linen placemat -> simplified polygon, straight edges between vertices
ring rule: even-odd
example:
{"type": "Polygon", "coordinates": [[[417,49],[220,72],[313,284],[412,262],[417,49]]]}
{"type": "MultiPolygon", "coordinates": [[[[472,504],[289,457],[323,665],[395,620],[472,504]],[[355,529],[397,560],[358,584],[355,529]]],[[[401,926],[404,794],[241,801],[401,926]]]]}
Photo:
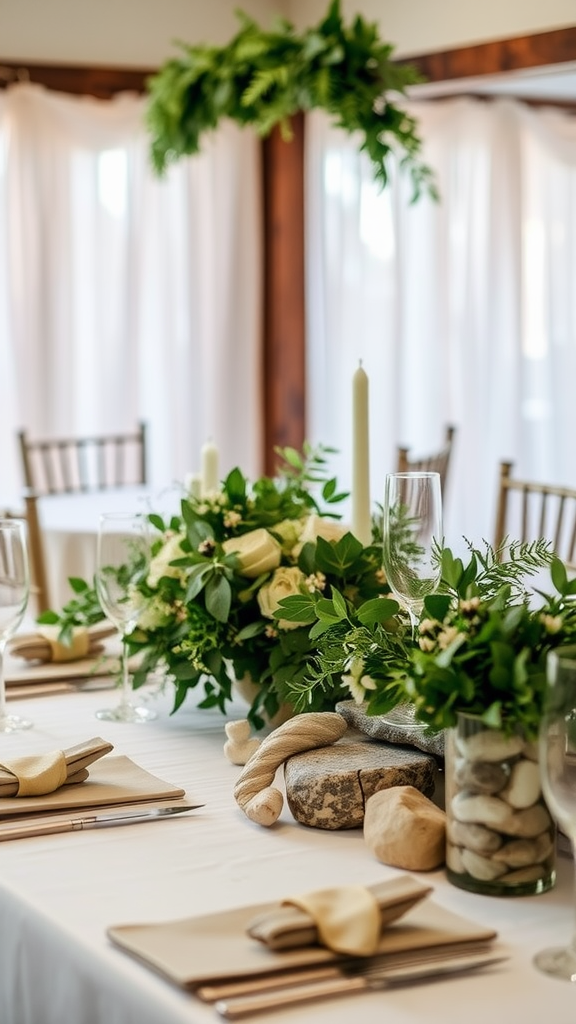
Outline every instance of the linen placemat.
{"type": "MultiPolygon", "coordinates": [[[[255,916],[278,910],[279,903],[268,903],[247,906],[213,914],[155,923],[113,925],[106,930],[112,943],[177,985],[191,991],[217,981],[229,981],[279,973],[295,968],[342,962],[345,958],[321,946],[310,946],[275,952],[248,935],[247,930],[255,916]]],[[[497,937],[493,929],[481,926],[439,906],[429,900],[417,905],[400,920],[384,930],[377,951],[378,956],[414,953],[419,956],[426,950],[465,950],[479,943],[485,944],[497,937]]]]}
{"type": "Polygon", "coordinates": [[[53,793],[36,797],[9,797],[0,799],[0,828],[3,821],[22,815],[41,814],[57,811],[153,801],[183,797],[185,790],[154,776],[125,755],[105,757],[91,765],[89,777],[80,786],[64,786],[53,793]]]}

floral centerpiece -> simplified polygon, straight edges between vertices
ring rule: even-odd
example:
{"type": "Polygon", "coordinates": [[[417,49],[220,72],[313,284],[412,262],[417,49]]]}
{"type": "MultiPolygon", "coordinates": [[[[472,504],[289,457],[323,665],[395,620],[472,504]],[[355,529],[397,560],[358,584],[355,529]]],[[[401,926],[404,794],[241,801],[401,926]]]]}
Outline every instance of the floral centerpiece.
{"type": "MultiPolygon", "coordinates": [[[[291,702],[292,686],[301,684],[311,670],[316,652],[315,636],[310,633],[310,607],[319,595],[343,594],[352,607],[385,594],[388,590],[382,574],[380,537],[375,526],[374,543],[365,548],[340,521],[333,507],[345,497],[325,471],[327,449],[312,450],[307,444],[301,454],[291,449],[281,450],[282,462],[277,478],[262,478],[251,484],[237,467],[228,474],[219,491],[198,498],[189,493],[182,499],[180,513],[167,521],[153,512],[149,517],[154,533],[150,571],[144,583],[137,584],[142,606],[137,628],[128,638],[130,651],[141,655],[133,684],[140,687],[152,670],[163,667],[175,687],[174,712],[195,689],[200,708],[218,707],[224,712],[233,694],[233,682],[247,676],[256,686],[248,717],[257,729],[284,704],[291,702]],[[288,595],[298,602],[289,622],[277,616],[277,609],[288,595]]],[[[94,589],[85,580],[71,579],[75,597],[59,612],[45,612],[38,621],[60,625],[60,637],[65,640],[74,626],[91,624],[103,618],[94,589]]],[[[328,710],[348,692],[337,672],[310,699],[307,710],[328,710]]]]}
{"type": "MultiPolygon", "coordinates": [[[[353,606],[335,592],[330,599],[312,594],[307,601],[314,623],[311,632],[317,645],[317,656],[308,679],[293,681],[288,690],[297,710],[303,710],[336,673],[341,676],[351,695],[371,714],[384,714],[403,701],[413,703],[417,720],[436,732],[455,725],[459,712],[478,716],[486,726],[511,730],[521,727],[529,737],[535,738],[543,708],[546,654],[554,647],[576,641],[576,580],[569,580],[565,565],[553,555],[544,540],[532,544],[514,543],[495,550],[486,544],[482,550],[469,545],[470,558],[466,565],[447,548],[438,553],[442,567],[442,578],[438,593],[426,597],[416,636],[412,637],[409,622],[397,603],[389,598],[353,606]],[[546,567],[549,571],[554,594],[530,589],[529,579],[546,567]]],[[[287,619],[299,614],[301,601],[291,598],[282,601],[277,614],[287,619]]]]}

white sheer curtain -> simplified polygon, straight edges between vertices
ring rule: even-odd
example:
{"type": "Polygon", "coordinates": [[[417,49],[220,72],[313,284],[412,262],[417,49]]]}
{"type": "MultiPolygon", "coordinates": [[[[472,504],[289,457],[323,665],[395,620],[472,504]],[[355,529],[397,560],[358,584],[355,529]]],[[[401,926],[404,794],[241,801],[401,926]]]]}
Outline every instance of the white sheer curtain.
{"type": "Polygon", "coordinates": [[[261,254],[259,147],[255,134],[225,123],[206,142],[202,154],[175,164],[164,180],[157,180],[150,167],[143,98],[126,93],[109,102],[70,96],[19,83],[0,95],[0,498],[17,494],[22,486],[14,432],[23,425],[36,436],[131,430],[139,419],[148,421],[151,450],[150,469],[152,484],[160,488],[199,468],[200,447],[210,436],[220,449],[222,475],[237,464],[251,477],[260,472],[261,254]]]}
{"type": "Polygon", "coordinates": [[[457,99],[409,105],[419,123],[427,160],[435,170],[442,200],[436,205],[428,197],[410,205],[410,180],[393,172],[389,188],[379,193],[366,160],[359,155],[354,140],[333,129],[320,113],[307,121],[307,280],[309,393],[307,410],[310,440],[333,444],[340,452],[336,465],[341,483],[350,486],[351,378],[360,358],[370,378],[371,499],[381,502],[385,472],[395,469],[396,445],[405,444],[421,455],[441,446],[445,424],[457,427],[456,448],[446,495],[445,526],[447,541],[457,549],[465,536],[476,542],[493,537],[499,460],[513,459],[517,475],[576,487],[576,117],[556,110],[531,108],[509,99],[487,102],[457,99]]]}

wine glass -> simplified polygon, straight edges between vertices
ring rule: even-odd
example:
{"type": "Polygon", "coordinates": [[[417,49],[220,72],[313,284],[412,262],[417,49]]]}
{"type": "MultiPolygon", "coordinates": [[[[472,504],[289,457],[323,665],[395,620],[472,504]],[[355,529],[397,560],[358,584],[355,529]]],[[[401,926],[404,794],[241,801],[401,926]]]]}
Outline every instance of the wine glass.
{"type": "MultiPolygon", "coordinates": [[[[549,809],[564,833],[570,839],[573,855],[576,854],[576,644],[558,648],[548,654],[546,665],[546,685],[544,709],[539,732],[539,754],[540,770],[543,793],[549,809]]],[[[546,974],[576,983],[576,929],[568,946],[547,948],[538,953],[533,960],[536,966],[546,974]]]]}
{"type": "Polygon", "coordinates": [[[14,519],[0,519],[0,732],[13,732],[28,729],[33,725],[31,721],[14,714],[8,714],[6,708],[6,693],[4,669],[4,655],[8,640],[15,634],[23,619],[28,602],[30,587],[29,568],[26,541],[26,526],[24,520],[14,519]]]}
{"type": "MultiPolygon", "coordinates": [[[[414,472],[387,473],[383,511],[383,565],[391,591],[408,613],[410,619],[412,640],[416,639],[418,620],[423,608],[424,598],[436,590],[441,578],[440,554],[442,542],[442,500],[439,472],[414,472]]],[[[402,727],[419,728],[412,705],[402,703],[382,718],[389,723],[402,727]]]]}
{"type": "Polygon", "coordinates": [[[128,636],[134,629],[145,604],[144,600],[138,588],[138,583],[146,579],[150,558],[150,544],[146,517],[141,514],[121,514],[105,513],[100,516],[95,577],[95,589],[104,614],[116,626],[122,637],[121,671],[122,683],[120,703],[115,707],[96,711],[96,717],[102,720],[141,723],[157,718],[155,710],[134,704],[128,664],[128,636]]]}

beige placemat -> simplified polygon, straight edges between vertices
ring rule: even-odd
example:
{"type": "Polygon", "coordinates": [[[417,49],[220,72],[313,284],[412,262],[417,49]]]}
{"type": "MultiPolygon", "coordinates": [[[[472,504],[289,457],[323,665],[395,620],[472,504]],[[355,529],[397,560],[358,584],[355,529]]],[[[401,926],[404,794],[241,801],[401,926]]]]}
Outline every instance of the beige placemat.
{"type": "Polygon", "coordinates": [[[91,676],[109,676],[118,675],[120,668],[120,663],[117,655],[104,655],[67,662],[47,662],[29,663],[11,656],[6,657],[6,683],[8,690],[13,685],[35,684],[39,682],[59,684],[65,680],[85,679],[91,676]]]}
{"type": "Polygon", "coordinates": [[[83,808],[91,808],[135,802],[165,800],[183,796],[185,791],[181,788],[156,777],[124,755],[105,757],[91,766],[89,778],[78,786],[68,785],[48,795],[36,797],[11,797],[0,799],[0,822],[25,814],[44,814],[54,811],[83,808]]]}
{"type": "MultiPolygon", "coordinates": [[[[275,952],[249,937],[246,930],[254,916],[277,908],[278,904],[267,903],[250,906],[214,914],[160,923],[114,925],[106,931],[113,943],[181,987],[191,990],[212,982],[245,978],[254,975],[265,975],[297,967],[339,962],[343,958],[325,948],[314,946],[275,952]]],[[[415,952],[433,948],[464,948],[496,938],[496,932],[465,919],[427,900],[417,906],[398,922],[384,930],[377,955],[415,952]]]]}

